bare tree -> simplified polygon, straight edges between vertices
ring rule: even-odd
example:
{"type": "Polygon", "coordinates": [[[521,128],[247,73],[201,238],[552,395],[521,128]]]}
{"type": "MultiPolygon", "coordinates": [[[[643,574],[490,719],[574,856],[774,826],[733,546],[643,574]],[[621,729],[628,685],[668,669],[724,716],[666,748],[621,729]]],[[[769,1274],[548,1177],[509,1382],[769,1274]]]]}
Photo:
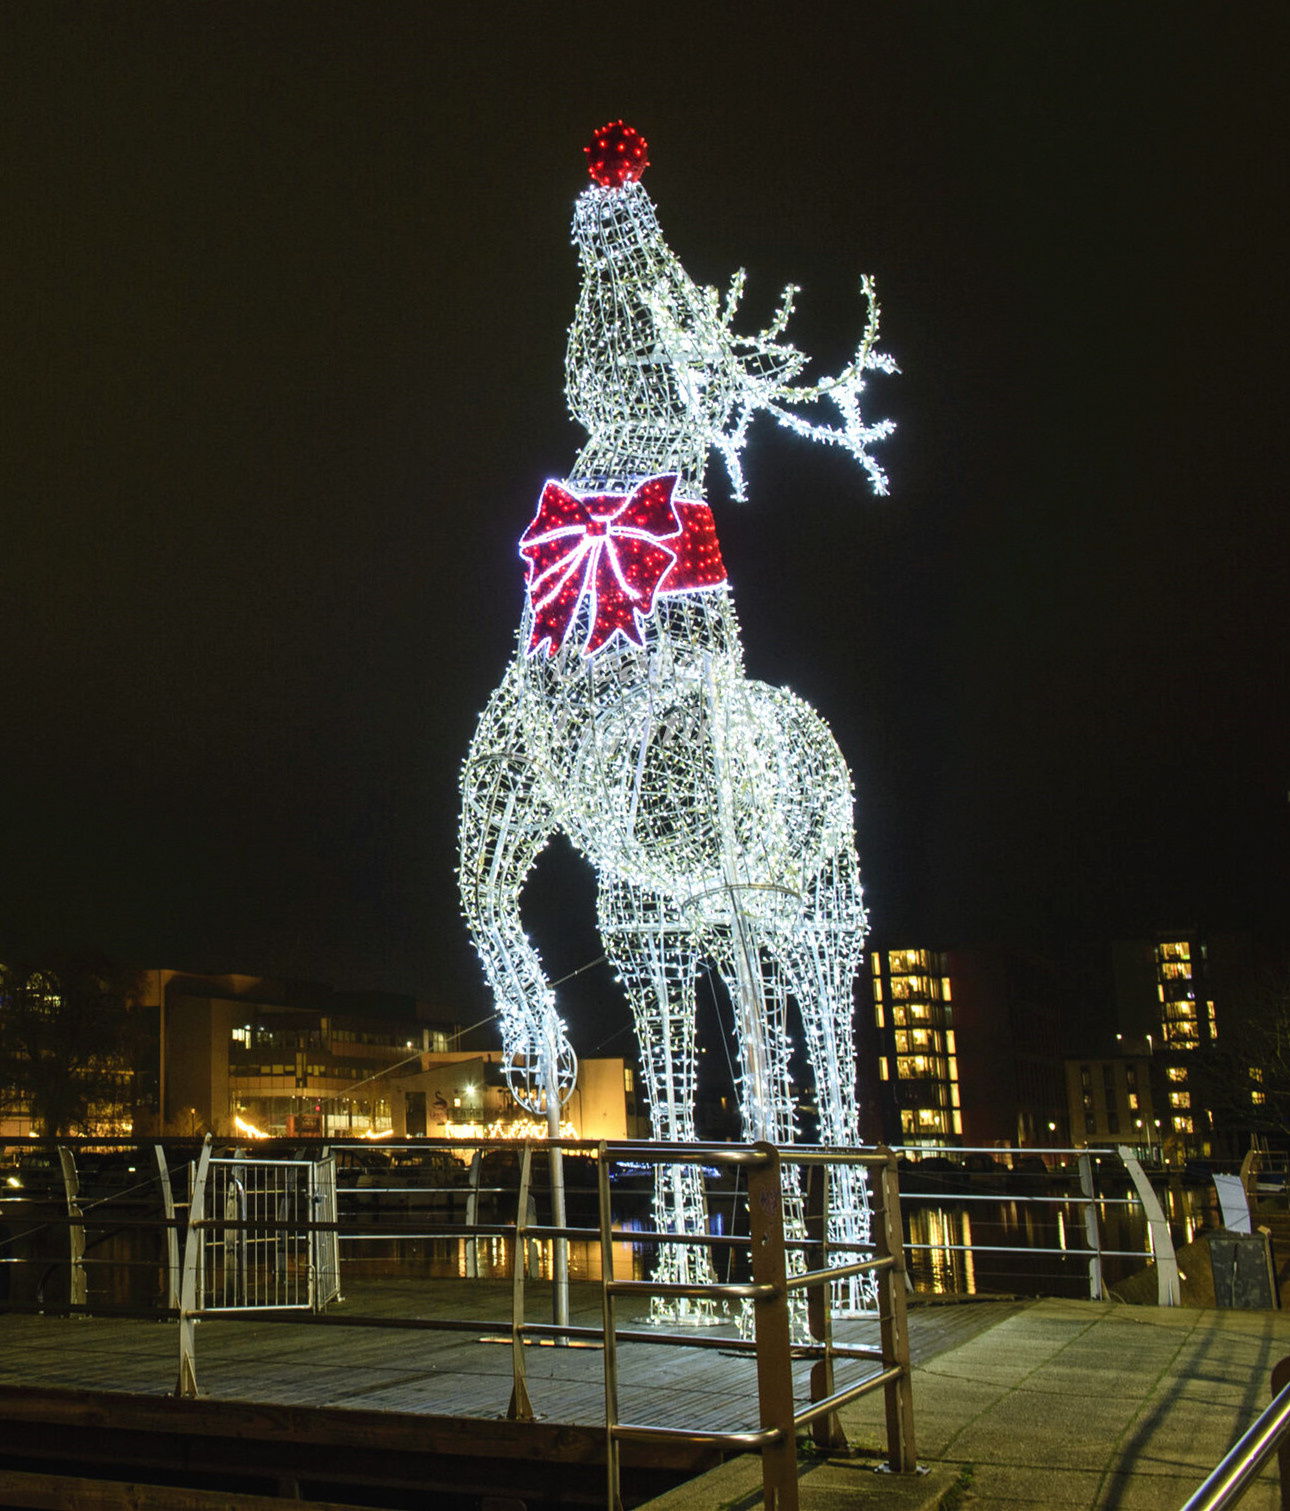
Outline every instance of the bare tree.
{"type": "Polygon", "coordinates": [[[1198,1067],[1204,1078],[1203,1095],[1223,1125],[1234,1131],[1290,1136],[1290,974],[1280,971],[1265,974],[1226,1002],[1219,1039],[1198,1067]]]}
{"type": "Polygon", "coordinates": [[[94,1132],[121,1126],[133,1109],[136,1062],[143,1035],[136,974],[84,952],[39,965],[15,960],[0,966],[0,1111],[27,1112],[36,1131],[50,1138],[72,1132],[94,1132]]]}

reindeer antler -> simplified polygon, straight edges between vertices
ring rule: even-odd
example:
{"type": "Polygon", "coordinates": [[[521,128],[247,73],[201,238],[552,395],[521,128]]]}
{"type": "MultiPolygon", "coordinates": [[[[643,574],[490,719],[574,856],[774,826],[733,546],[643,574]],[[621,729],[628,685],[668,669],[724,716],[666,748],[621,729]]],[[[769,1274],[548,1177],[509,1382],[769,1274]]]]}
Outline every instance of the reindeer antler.
{"type": "MultiPolygon", "coordinates": [[[[868,448],[892,433],[895,422],[885,420],[870,424],[863,417],[860,401],[866,371],[898,372],[894,359],[877,350],[880,316],[873,279],[863,274],[860,288],[866,303],[866,325],[854,357],[839,374],[805,386],[794,382],[809,360],[785,335],[799,287],[786,285],[771,323],[754,335],[740,335],[731,328],[747,279],[742,268],[734,274],[724,299],[719,304],[715,289],[704,290],[711,327],[706,338],[696,343],[694,328],[684,329],[671,313],[669,302],[660,298],[650,301],[663,343],[677,366],[694,364],[698,347],[708,368],[708,384],[726,383],[731,392],[731,405],[723,422],[707,428],[708,443],[722,456],[736,500],[746,499],[746,483],[740,458],[752,419],[763,410],[781,425],[806,439],[842,447],[863,466],[877,495],[887,494],[887,476],[868,448]],[[841,413],[841,425],[829,425],[798,411],[827,398],[841,413]]],[[[695,392],[695,408],[703,396],[695,392]]]]}
{"type": "Polygon", "coordinates": [[[841,446],[863,466],[877,495],[887,494],[887,474],[866,449],[894,432],[894,421],[882,420],[870,425],[863,420],[860,403],[866,369],[892,373],[900,371],[892,358],[876,349],[881,314],[872,277],[866,274],[861,277],[861,290],[867,309],[864,333],[852,361],[837,376],[808,387],[797,388],[785,383],[763,407],[782,425],[804,438],[841,446]],[[840,410],[843,422],[840,428],[814,423],[783,405],[808,405],[823,398],[829,398],[840,410]]]}

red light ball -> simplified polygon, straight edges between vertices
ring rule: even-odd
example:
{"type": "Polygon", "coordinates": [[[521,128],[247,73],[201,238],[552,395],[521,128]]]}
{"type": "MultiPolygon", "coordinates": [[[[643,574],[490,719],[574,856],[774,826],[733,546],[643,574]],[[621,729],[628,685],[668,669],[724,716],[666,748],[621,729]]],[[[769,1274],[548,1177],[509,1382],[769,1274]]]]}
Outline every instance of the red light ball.
{"type": "Polygon", "coordinates": [[[626,182],[639,180],[648,164],[647,144],[638,132],[620,119],[601,128],[594,133],[590,144],[583,149],[588,158],[588,170],[593,181],[603,187],[619,188],[626,182]]]}

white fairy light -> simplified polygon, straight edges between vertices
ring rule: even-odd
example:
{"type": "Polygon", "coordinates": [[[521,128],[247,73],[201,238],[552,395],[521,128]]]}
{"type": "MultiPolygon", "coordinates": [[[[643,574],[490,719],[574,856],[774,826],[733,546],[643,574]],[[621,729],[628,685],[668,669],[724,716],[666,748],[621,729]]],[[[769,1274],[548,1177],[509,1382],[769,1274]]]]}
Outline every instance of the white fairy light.
{"type": "MultiPolygon", "coordinates": [[[[807,358],[784,337],[797,289],[789,285],[769,326],[751,337],[732,331],[745,277],[736,273],[724,298],[695,286],[665,242],[643,185],[644,142],[620,122],[592,139],[592,184],[577,199],[573,230],[584,276],[566,353],[566,397],[588,437],[567,480],[548,482],[520,546],[529,581],[516,655],[482,716],[463,769],[459,880],[465,916],[498,1006],[508,1084],[519,1103],[536,1114],[572,1093],[577,1063],[539,956],[520,923],[520,892],[540,851],[562,830],[598,870],[598,925],[610,965],[633,1009],[653,1138],[679,1143],[696,1139],[696,980],[707,962],[721,974],[734,1007],[744,1136],[790,1145],[797,1136],[786,1013],[796,1002],[817,1090],[822,1141],[838,1147],[857,1144],[852,993],[866,926],[855,846],[851,776],[826,724],[802,699],[746,677],[737,620],[703,487],[709,454],[722,456],[736,497],[745,495],[740,455],[752,420],[763,411],[797,435],[848,451],[882,493],[887,480],[868,450],[893,427],[863,420],[859,401],[866,372],[896,370],[877,350],[878,310],[871,280],[861,282],[868,313],[858,351],[838,377],[800,384],[807,358]],[[815,413],[827,401],[841,418],[829,425],[815,413]]],[[[660,1230],[694,1234],[708,1229],[701,1171],[682,1164],[655,1171],[655,1217],[660,1230]]],[[[843,1172],[835,1185],[828,1231],[836,1242],[868,1241],[868,1194],[859,1172],[843,1172]]],[[[676,1245],[655,1272],[667,1281],[711,1280],[706,1250],[676,1245]]],[[[706,1320],[696,1302],[659,1305],[673,1320],[706,1320]]],[[[853,1307],[873,1301],[868,1279],[843,1286],[853,1307]]],[[[786,1189],[790,1216],[800,1225],[801,1195],[792,1171],[786,1189]]]]}

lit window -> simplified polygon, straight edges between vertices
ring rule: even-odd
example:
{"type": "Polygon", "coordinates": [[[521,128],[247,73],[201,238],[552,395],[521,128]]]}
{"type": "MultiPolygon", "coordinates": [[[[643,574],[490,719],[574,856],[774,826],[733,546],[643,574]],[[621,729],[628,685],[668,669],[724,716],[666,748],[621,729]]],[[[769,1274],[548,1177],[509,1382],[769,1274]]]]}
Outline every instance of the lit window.
{"type": "Polygon", "coordinates": [[[1127,1098],[1129,1108],[1135,1111],[1139,1109],[1139,1099],[1138,1092],[1129,1092],[1127,1098]]]}
{"type": "Polygon", "coordinates": [[[1191,1104],[1190,1099],[1190,1092],[1186,1091],[1171,1091],[1169,1094],[1169,1101],[1171,1106],[1179,1108],[1189,1108],[1191,1104]]]}

